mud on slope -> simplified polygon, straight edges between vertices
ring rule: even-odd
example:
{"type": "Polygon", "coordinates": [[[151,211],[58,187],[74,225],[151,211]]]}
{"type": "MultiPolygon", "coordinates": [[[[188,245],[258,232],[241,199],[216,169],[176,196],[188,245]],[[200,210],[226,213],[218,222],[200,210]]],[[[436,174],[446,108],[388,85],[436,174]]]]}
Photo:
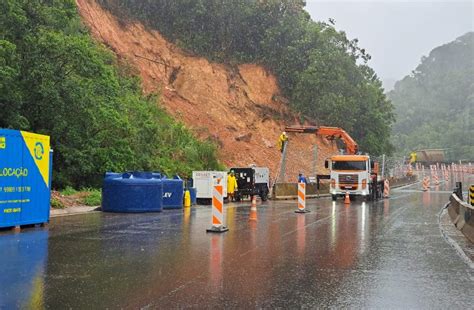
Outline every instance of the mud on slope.
{"type": "MultiPolygon", "coordinates": [[[[218,143],[220,160],[227,166],[246,166],[253,164],[270,167],[273,176],[277,173],[280,159],[280,153],[276,145],[278,137],[285,126],[296,123],[296,116],[288,109],[281,96],[276,79],[262,67],[251,64],[246,64],[235,67],[210,62],[204,58],[191,56],[163,38],[159,32],[147,29],[140,23],[121,23],[112,15],[93,0],[77,0],[79,10],[84,22],[90,29],[93,36],[114,51],[118,57],[135,67],[142,77],[144,92],[159,92],[161,96],[161,103],[171,115],[183,122],[201,139],[210,138],[218,143]]],[[[318,144],[318,169],[322,172],[324,159],[337,151],[334,143],[319,137],[304,135],[290,136],[290,142],[287,171],[290,180],[295,180],[298,170],[310,175],[313,158],[313,145],[318,144]]]]}

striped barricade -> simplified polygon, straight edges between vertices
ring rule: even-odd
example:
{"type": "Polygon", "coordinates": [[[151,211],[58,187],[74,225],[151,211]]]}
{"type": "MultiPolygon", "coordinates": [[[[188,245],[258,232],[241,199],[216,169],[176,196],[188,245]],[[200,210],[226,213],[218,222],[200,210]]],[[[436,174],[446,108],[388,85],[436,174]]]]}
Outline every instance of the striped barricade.
{"type": "Polygon", "coordinates": [[[390,187],[389,180],[387,179],[385,179],[384,184],[384,190],[383,194],[384,198],[389,198],[390,196],[390,187]]]}
{"type": "Polygon", "coordinates": [[[223,208],[224,204],[223,195],[223,185],[219,184],[214,185],[213,191],[212,206],[212,226],[206,232],[217,232],[219,233],[224,232],[229,230],[223,223],[224,216],[223,215],[223,208]]]}
{"type": "Polygon", "coordinates": [[[311,211],[307,210],[306,209],[306,184],[302,182],[300,183],[298,183],[298,210],[294,211],[297,213],[307,213],[311,211]]]}

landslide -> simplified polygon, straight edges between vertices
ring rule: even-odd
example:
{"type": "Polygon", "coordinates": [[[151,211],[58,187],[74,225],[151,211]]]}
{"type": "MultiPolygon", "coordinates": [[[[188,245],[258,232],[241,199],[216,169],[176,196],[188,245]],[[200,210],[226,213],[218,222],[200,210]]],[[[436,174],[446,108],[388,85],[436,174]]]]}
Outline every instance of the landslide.
{"type": "MultiPolygon", "coordinates": [[[[119,59],[135,68],[143,81],[143,89],[145,93],[161,93],[161,102],[169,113],[184,123],[201,139],[211,139],[219,145],[219,157],[226,166],[247,166],[251,164],[270,167],[273,178],[279,169],[280,153],[276,144],[279,135],[286,125],[297,123],[298,116],[290,111],[285,100],[280,94],[276,78],[262,67],[254,64],[245,64],[234,67],[222,64],[209,62],[207,59],[190,55],[165,39],[159,32],[147,29],[140,23],[123,22],[104,9],[93,0],[77,0],[78,9],[83,21],[94,37],[112,50],[119,59]]],[[[310,175],[314,158],[313,145],[318,144],[318,173],[324,172],[324,159],[338,151],[335,142],[311,135],[290,135],[290,143],[287,167],[287,174],[292,181],[300,170],[310,175]]]]}

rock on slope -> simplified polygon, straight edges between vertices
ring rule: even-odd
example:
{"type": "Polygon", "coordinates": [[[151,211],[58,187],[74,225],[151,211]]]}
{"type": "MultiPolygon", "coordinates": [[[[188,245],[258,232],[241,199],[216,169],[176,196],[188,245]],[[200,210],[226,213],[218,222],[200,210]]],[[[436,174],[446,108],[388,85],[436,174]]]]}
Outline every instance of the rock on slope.
{"type": "MultiPolygon", "coordinates": [[[[78,7],[84,23],[89,27],[93,36],[112,50],[117,56],[137,69],[143,81],[144,93],[157,92],[161,94],[161,103],[171,115],[183,122],[201,139],[210,138],[218,143],[220,160],[228,166],[246,166],[253,164],[270,167],[273,177],[277,173],[280,159],[280,154],[275,143],[284,126],[296,123],[296,116],[288,109],[281,96],[276,79],[262,67],[251,64],[246,64],[235,67],[210,62],[204,58],[191,56],[163,38],[159,32],[147,29],[140,23],[121,23],[112,15],[93,0],[77,0],[78,7]]],[[[312,145],[318,144],[318,171],[322,171],[324,159],[337,151],[335,144],[322,138],[308,135],[290,136],[289,157],[287,167],[288,178],[294,181],[298,170],[310,175],[313,159],[312,145]]]]}

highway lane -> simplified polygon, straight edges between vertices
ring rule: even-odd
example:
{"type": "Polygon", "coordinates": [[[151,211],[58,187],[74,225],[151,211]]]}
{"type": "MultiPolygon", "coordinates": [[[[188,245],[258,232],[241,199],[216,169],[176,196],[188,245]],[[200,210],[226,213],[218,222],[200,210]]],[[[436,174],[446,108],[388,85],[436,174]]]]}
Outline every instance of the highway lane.
{"type": "Polygon", "coordinates": [[[205,233],[210,224],[210,207],[197,207],[188,212],[179,210],[153,214],[106,214],[100,213],[54,218],[48,229],[30,229],[20,234],[0,233],[0,284],[0,308],[43,306],[47,308],[138,308],[215,307],[264,308],[285,307],[430,308],[469,307],[473,304],[469,291],[474,290],[473,272],[443,238],[439,230],[438,213],[447,200],[453,184],[442,184],[428,193],[421,192],[418,184],[392,192],[392,198],[372,203],[353,201],[350,206],[326,198],[308,200],[309,214],[295,214],[296,201],[271,201],[258,205],[257,221],[249,221],[249,203],[227,204],[225,216],[229,231],[219,235],[205,233]]]}

